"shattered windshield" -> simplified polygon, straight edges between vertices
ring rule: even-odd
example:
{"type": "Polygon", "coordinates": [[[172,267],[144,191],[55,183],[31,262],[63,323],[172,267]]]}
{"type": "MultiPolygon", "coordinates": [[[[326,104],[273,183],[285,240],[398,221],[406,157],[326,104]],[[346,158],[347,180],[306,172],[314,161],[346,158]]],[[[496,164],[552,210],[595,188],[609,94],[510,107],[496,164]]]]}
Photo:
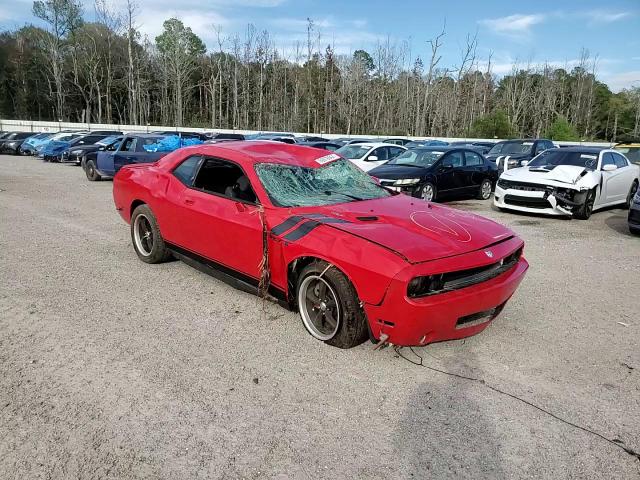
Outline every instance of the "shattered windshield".
{"type": "Polygon", "coordinates": [[[359,159],[363,157],[370,149],[370,147],[358,144],[353,144],[342,147],[335,152],[339,154],[343,157],[349,159],[359,159]]]}
{"type": "Polygon", "coordinates": [[[492,147],[488,154],[521,154],[530,152],[534,142],[522,141],[510,141],[508,142],[502,142],[497,144],[492,147]]]}
{"type": "Polygon", "coordinates": [[[404,165],[427,167],[432,165],[441,157],[443,153],[442,151],[425,150],[409,150],[404,152],[399,156],[389,161],[387,164],[404,165]]]}
{"type": "Polygon", "coordinates": [[[327,164],[319,168],[313,168],[291,165],[264,163],[257,164],[255,168],[259,178],[273,204],[280,207],[290,207],[317,206],[387,197],[391,195],[388,191],[376,184],[370,176],[346,160],[342,159],[327,164]]]}
{"type": "Polygon", "coordinates": [[[533,159],[528,165],[529,167],[540,168],[551,170],[559,165],[566,165],[582,167],[590,170],[594,170],[597,164],[598,157],[598,153],[590,153],[571,151],[564,151],[560,149],[555,149],[553,150],[546,150],[533,159]]]}

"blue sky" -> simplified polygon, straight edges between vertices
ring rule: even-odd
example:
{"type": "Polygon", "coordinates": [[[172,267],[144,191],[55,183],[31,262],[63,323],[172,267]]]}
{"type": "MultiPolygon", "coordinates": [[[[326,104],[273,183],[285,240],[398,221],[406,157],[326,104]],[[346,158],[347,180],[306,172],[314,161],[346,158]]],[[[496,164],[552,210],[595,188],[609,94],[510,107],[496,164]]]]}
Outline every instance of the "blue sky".
{"type": "MultiPolygon", "coordinates": [[[[152,39],[162,30],[162,21],[172,16],[180,18],[205,40],[209,47],[217,48],[216,34],[213,25],[217,25],[225,36],[244,32],[248,23],[269,31],[275,43],[287,55],[292,57],[296,42],[304,42],[306,35],[306,17],[313,19],[321,36],[323,47],[331,42],[338,53],[347,54],[360,47],[373,52],[377,43],[389,41],[399,46],[405,41],[409,43],[412,57],[421,56],[425,62],[429,54],[426,41],[438,34],[447,22],[440,66],[455,67],[460,61],[460,51],[464,47],[467,34],[477,34],[479,59],[484,63],[491,53],[494,73],[501,75],[509,72],[513,62],[537,64],[546,62],[571,68],[576,63],[583,47],[598,58],[598,76],[615,91],[634,85],[640,86],[640,0],[568,0],[519,2],[499,0],[470,1],[396,0],[327,0],[323,1],[299,0],[136,0],[139,12],[137,22],[140,30],[152,39]]],[[[27,22],[37,23],[31,14],[31,0],[0,0],[0,28],[16,28],[27,22]]],[[[85,11],[90,19],[93,9],[93,2],[85,1],[85,11]]],[[[110,0],[110,4],[118,8],[124,0],[110,0]]]]}

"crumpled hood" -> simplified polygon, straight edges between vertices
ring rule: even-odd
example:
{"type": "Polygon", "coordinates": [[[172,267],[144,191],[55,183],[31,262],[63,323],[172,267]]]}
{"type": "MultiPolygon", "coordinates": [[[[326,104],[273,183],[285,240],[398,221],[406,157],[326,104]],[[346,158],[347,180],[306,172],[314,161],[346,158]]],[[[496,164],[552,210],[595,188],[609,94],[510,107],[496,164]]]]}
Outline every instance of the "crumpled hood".
{"type": "Polygon", "coordinates": [[[575,186],[581,179],[591,172],[583,167],[570,165],[559,165],[548,171],[534,167],[522,167],[508,170],[500,177],[506,180],[545,184],[553,184],[559,186],[565,185],[566,186],[575,186]]]}
{"type": "MultiPolygon", "coordinates": [[[[493,221],[471,213],[454,209],[433,203],[429,203],[404,195],[397,195],[389,198],[347,203],[314,208],[311,213],[339,219],[338,223],[334,221],[320,222],[370,241],[398,253],[412,263],[418,263],[462,254],[481,249],[515,235],[511,230],[493,221]]],[[[307,209],[295,209],[295,214],[304,216],[307,209]]]]}

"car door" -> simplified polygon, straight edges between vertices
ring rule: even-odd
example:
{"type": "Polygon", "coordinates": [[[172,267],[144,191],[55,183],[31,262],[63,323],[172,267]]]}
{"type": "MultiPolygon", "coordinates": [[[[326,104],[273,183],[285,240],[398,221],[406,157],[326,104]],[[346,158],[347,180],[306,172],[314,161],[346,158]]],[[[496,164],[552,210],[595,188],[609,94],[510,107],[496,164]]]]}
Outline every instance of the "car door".
{"type": "Polygon", "coordinates": [[[602,177],[602,192],[601,196],[602,202],[608,204],[626,200],[631,183],[627,180],[629,169],[625,166],[618,168],[614,154],[610,152],[604,152],[602,158],[602,164],[600,170],[602,177]],[[615,170],[609,171],[602,170],[606,164],[616,166],[615,170]]]}
{"type": "Polygon", "coordinates": [[[364,161],[364,166],[363,170],[368,171],[376,167],[385,163],[390,159],[389,154],[389,147],[384,146],[375,148],[365,156],[364,161]]]}
{"type": "Polygon", "coordinates": [[[436,175],[437,183],[436,187],[439,192],[445,193],[452,193],[459,190],[464,183],[461,177],[463,175],[462,171],[464,163],[462,151],[446,153],[440,161],[439,165],[436,169],[436,175]]]}
{"type": "Polygon", "coordinates": [[[481,156],[477,153],[472,151],[466,150],[464,153],[464,167],[462,173],[465,190],[470,191],[476,191],[480,186],[483,180],[486,176],[486,172],[487,168],[481,156]]]}
{"type": "Polygon", "coordinates": [[[191,185],[188,176],[186,182],[177,177],[175,170],[172,180],[171,201],[175,206],[180,219],[180,233],[175,234],[185,249],[214,264],[215,268],[230,269],[227,273],[248,276],[256,280],[260,277],[260,266],[263,256],[263,230],[256,197],[249,183],[249,189],[254,201],[232,196],[234,189],[241,177],[247,178],[241,167],[234,162],[217,158],[204,158],[201,163],[191,185]]]}
{"type": "Polygon", "coordinates": [[[133,162],[135,155],[137,144],[137,137],[127,137],[121,144],[119,149],[113,153],[113,162],[114,172],[117,172],[123,166],[133,162]]]}

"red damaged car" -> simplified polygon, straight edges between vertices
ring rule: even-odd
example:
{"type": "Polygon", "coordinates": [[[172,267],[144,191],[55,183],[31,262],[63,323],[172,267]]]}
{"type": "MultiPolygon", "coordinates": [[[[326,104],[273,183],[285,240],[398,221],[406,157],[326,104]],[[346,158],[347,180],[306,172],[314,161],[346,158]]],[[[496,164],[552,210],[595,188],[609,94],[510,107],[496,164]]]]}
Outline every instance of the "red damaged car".
{"type": "Polygon", "coordinates": [[[132,241],[138,257],[146,263],[158,263],[175,256],[242,289],[277,298],[282,305],[299,311],[304,325],[312,336],[336,347],[350,348],[368,339],[406,346],[466,337],[481,332],[502,309],[513,294],[528,268],[523,252],[523,241],[508,229],[488,219],[390,191],[339,155],[312,148],[273,142],[248,141],[195,146],[181,149],[152,164],[132,165],[122,168],[115,177],[113,194],[117,210],[131,226],[132,241]]]}

